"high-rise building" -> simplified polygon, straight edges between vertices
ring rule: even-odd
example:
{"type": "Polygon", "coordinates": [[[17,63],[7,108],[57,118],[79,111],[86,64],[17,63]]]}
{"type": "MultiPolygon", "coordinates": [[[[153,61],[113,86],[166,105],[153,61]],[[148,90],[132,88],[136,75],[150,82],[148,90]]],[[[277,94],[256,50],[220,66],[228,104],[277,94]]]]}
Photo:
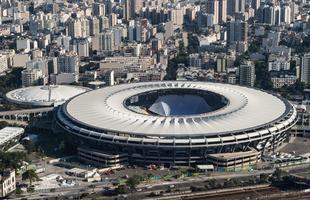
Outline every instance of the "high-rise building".
{"type": "Polygon", "coordinates": [[[260,6],[261,0],[252,0],[251,2],[251,6],[255,11],[256,13],[256,11],[260,6]]]}
{"type": "Polygon", "coordinates": [[[143,0],[135,0],[134,3],[134,12],[137,14],[139,14],[140,11],[143,7],[143,0]]]}
{"type": "Polygon", "coordinates": [[[226,72],[227,64],[225,56],[218,56],[216,60],[216,68],[217,72],[221,73],[226,72]]]}
{"type": "Polygon", "coordinates": [[[244,13],[245,11],[245,0],[227,0],[227,14],[231,16],[232,16],[236,15],[234,14],[239,12],[244,13]]]}
{"type": "Polygon", "coordinates": [[[100,21],[97,17],[93,17],[90,19],[90,23],[89,25],[90,31],[89,31],[91,36],[97,35],[101,32],[100,25],[100,21]]]}
{"type": "Polygon", "coordinates": [[[190,54],[189,57],[189,66],[192,67],[201,68],[202,63],[202,59],[201,59],[199,54],[198,53],[196,54],[190,54]]]}
{"type": "Polygon", "coordinates": [[[140,11],[143,7],[143,0],[124,0],[123,16],[125,20],[129,21],[130,19],[134,19],[136,14],[139,14],[140,11]]]}
{"type": "Polygon", "coordinates": [[[307,54],[306,54],[302,57],[301,70],[301,81],[305,83],[305,84],[309,84],[310,82],[310,53],[307,54]]]}
{"type": "Polygon", "coordinates": [[[114,71],[112,70],[107,72],[106,71],[105,77],[105,81],[108,86],[113,86],[115,84],[114,77],[114,71]]]}
{"type": "Polygon", "coordinates": [[[291,22],[291,9],[289,5],[282,5],[281,10],[281,23],[284,24],[290,24],[291,22]]]}
{"type": "Polygon", "coordinates": [[[218,24],[219,22],[219,0],[211,0],[207,1],[207,11],[209,14],[213,14],[214,16],[214,24],[218,24]]]}
{"type": "Polygon", "coordinates": [[[105,5],[101,3],[96,3],[92,4],[92,15],[95,16],[104,16],[105,14],[106,8],[105,10],[105,5]]]}
{"type": "Polygon", "coordinates": [[[0,26],[2,23],[2,8],[0,4],[0,26]]]}
{"type": "Polygon", "coordinates": [[[249,61],[245,63],[240,65],[239,68],[239,81],[240,85],[248,86],[252,87],[254,86],[255,78],[255,66],[253,62],[249,61]]]}
{"type": "Polygon", "coordinates": [[[228,44],[231,44],[235,42],[247,42],[248,36],[248,23],[245,21],[239,20],[235,20],[237,21],[230,21],[227,27],[227,40],[228,44]]]}
{"type": "Polygon", "coordinates": [[[220,0],[219,3],[219,23],[224,23],[226,22],[227,14],[227,0],[220,0]]]}
{"type": "Polygon", "coordinates": [[[0,74],[1,74],[6,71],[8,70],[8,57],[9,56],[0,54],[0,74]]]}
{"type": "Polygon", "coordinates": [[[281,21],[281,10],[279,5],[275,5],[277,6],[274,6],[274,14],[275,18],[274,21],[274,25],[278,25],[276,26],[280,25],[281,21]]]}
{"type": "Polygon", "coordinates": [[[105,13],[106,15],[110,15],[112,12],[112,11],[114,0],[106,0],[104,1],[105,9],[105,13]]]}
{"type": "Polygon", "coordinates": [[[105,51],[113,51],[115,47],[114,44],[114,34],[112,30],[109,30],[101,34],[101,37],[99,41],[100,43],[100,50],[105,51]]]}
{"type": "Polygon", "coordinates": [[[66,25],[67,35],[75,38],[80,37],[88,37],[90,32],[90,25],[88,19],[87,19],[84,17],[76,19],[72,18],[70,18],[68,19],[66,25]]]}
{"type": "Polygon", "coordinates": [[[39,81],[39,79],[43,78],[43,74],[42,70],[33,68],[31,69],[27,69],[22,71],[21,74],[22,86],[25,87],[31,86],[37,84],[39,81]]]}
{"type": "Polygon", "coordinates": [[[171,20],[173,23],[173,24],[177,25],[182,26],[184,22],[184,14],[182,9],[178,8],[177,9],[173,9],[171,15],[171,20]]]}
{"type": "Polygon", "coordinates": [[[79,60],[78,56],[76,52],[71,51],[71,52],[61,55],[58,58],[58,65],[57,63],[58,69],[58,73],[78,73],[79,71],[79,60]]]}

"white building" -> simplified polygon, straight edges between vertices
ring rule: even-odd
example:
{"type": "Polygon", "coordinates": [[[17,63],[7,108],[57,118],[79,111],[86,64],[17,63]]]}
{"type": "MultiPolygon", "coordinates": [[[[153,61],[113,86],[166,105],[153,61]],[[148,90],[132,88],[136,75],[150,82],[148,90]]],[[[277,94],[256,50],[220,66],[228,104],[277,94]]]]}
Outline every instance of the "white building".
{"type": "Polygon", "coordinates": [[[24,87],[25,87],[33,85],[38,83],[38,80],[44,77],[43,74],[42,70],[34,68],[30,69],[23,70],[21,73],[22,85],[24,87]]]}
{"type": "Polygon", "coordinates": [[[13,67],[21,67],[25,68],[26,67],[26,63],[30,60],[30,55],[26,54],[15,54],[13,58],[13,67]]]}
{"type": "Polygon", "coordinates": [[[0,54],[0,74],[2,74],[4,72],[8,70],[8,60],[7,55],[4,55],[0,54]]]}
{"type": "Polygon", "coordinates": [[[172,21],[174,25],[182,26],[184,22],[184,11],[182,9],[178,8],[179,9],[173,9],[172,12],[172,21]]]}
{"type": "Polygon", "coordinates": [[[286,58],[282,57],[279,57],[274,60],[269,61],[268,64],[268,71],[277,71],[286,70],[290,70],[290,63],[286,58]]]}
{"type": "Polygon", "coordinates": [[[201,58],[200,58],[199,54],[190,54],[189,57],[189,65],[190,67],[194,67],[201,68],[202,62],[201,58]]]}
{"type": "Polygon", "coordinates": [[[78,73],[79,71],[79,60],[78,56],[76,52],[70,52],[63,55],[60,55],[58,58],[58,65],[57,63],[58,69],[58,73],[78,73]]]}
{"type": "Polygon", "coordinates": [[[50,80],[51,84],[69,84],[78,82],[79,75],[75,73],[61,73],[59,74],[51,74],[50,76],[50,80]]]}
{"type": "Polygon", "coordinates": [[[26,53],[30,51],[31,47],[31,40],[29,39],[17,39],[16,42],[16,49],[19,50],[24,50],[26,53]]]}
{"type": "Polygon", "coordinates": [[[289,5],[283,5],[281,8],[281,23],[284,24],[290,24],[292,20],[291,19],[291,9],[289,5]]]}
{"type": "Polygon", "coordinates": [[[108,71],[105,76],[105,81],[108,86],[113,86],[115,84],[114,79],[114,71],[112,70],[113,71],[108,71]]]}
{"type": "Polygon", "coordinates": [[[48,61],[45,59],[39,58],[38,58],[31,60],[26,63],[26,67],[28,70],[31,69],[37,69],[41,70],[43,74],[47,76],[48,74],[48,61]]]}
{"type": "Polygon", "coordinates": [[[285,76],[283,77],[272,77],[271,80],[273,84],[273,88],[281,88],[286,85],[287,86],[289,86],[295,84],[297,80],[297,77],[295,76],[285,76]]]}
{"type": "Polygon", "coordinates": [[[15,170],[14,170],[7,169],[2,172],[4,173],[0,173],[0,198],[4,198],[5,197],[12,192],[16,190],[16,183],[15,170]]]}

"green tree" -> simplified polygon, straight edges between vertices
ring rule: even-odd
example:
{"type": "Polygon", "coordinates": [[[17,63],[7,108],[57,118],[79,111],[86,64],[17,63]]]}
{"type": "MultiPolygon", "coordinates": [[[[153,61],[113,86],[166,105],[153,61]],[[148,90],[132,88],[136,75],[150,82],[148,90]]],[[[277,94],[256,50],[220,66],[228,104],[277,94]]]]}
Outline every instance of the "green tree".
{"type": "Polygon", "coordinates": [[[63,141],[61,141],[58,147],[59,151],[63,152],[65,149],[65,142],[63,141]]]}
{"type": "Polygon", "coordinates": [[[11,168],[17,170],[22,165],[22,161],[25,161],[27,159],[27,155],[25,153],[21,152],[4,152],[0,151],[0,171],[2,171],[6,168],[11,168]]]}
{"type": "Polygon", "coordinates": [[[262,89],[267,90],[271,90],[273,86],[273,85],[271,81],[270,75],[268,71],[268,66],[266,62],[262,61],[255,63],[255,71],[256,77],[255,86],[262,89]]]}
{"type": "Polygon", "coordinates": [[[119,194],[124,194],[128,193],[128,189],[126,185],[119,185],[115,190],[116,193],[119,194]]]}
{"type": "Polygon", "coordinates": [[[29,180],[30,186],[32,185],[32,181],[38,180],[39,179],[35,171],[36,170],[30,169],[26,171],[22,174],[22,180],[29,180]]]}
{"type": "Polygon", "coordinates": [[[180,53],[174,58],[170,60],[169,60],[167,69],[166,70],[167,74],[165,78],[165,80],[176,80],[177,70],[179,66],[179,64],[185,64],[183,65],[188,66],[189,59],[188,54],[184,53],[180,53]]]}
{"type": "Polygon", "coordinates": [[[135,188],[136,190],[136,186],[139,185],[142,179],[143,178],[137,175],[135,175],[133,176],[129,178],[128,177],[127,184],[127,185],[132,192],[135,188]]]}

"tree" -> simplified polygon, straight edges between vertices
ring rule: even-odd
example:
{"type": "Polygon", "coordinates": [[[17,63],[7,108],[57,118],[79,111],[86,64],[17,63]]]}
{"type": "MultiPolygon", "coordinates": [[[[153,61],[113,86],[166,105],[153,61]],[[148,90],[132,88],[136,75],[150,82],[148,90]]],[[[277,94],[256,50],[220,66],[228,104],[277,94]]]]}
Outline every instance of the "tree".
{"type": "Polygon", "coordinates": [[[124,194],[128,193],[128,189],[126,185],[119,185],[115,190],[116,193],[119,194],[124,194]]]}
{"type": "Polygon", "coordinates": [[[63,141],[62,140],[58,147],[59,151],[63,152],[65,148],[65,142],[63,141]]]}
{"type": "Polygon", "coordinates": [[[264,173],[262,174],[260,174],[260,180],[263,184],[264,183],[268,182],[269,178],[269,175],[264,173]]]}
{"type": "Polygon", "coordinates": [[[272,176],[275,181],[281,181],[283,176],[283,172],[280,168],[276,168],[276,169],[273,174],[272,176]]]}
{"type": "Polygon", "coordinates": [[[0,150],[0,171],[2,171],[7,168],[11,168],[17,170],[21,165],[23,160],[24,161],[25,161],[27,157],[25,153],[21,152],[1,152],[0,150]]]}
{"type": "Polygon", "coordinates": [[[166,70],[167,74],[165,78],[165,80],[176,80],[177,72],[177,70],[179,66],[179,64],[185,64],[183,65],[188,66],[189,59],[188,54],[184,53],[180,53],[174,58],[170,60],[169,60],[167,69],[166,70]]]}
{"type": "Polygon", "coordinates": [[[129,178],[128,177],[127,184],[127,185],[132,192],[133,190],[137,188],[136,187],[141,181],[142,179],[143,178],[137,175],[135,175],[133,176],[129,178]]]}
{"type": "Polygon", "coordinates": [[[32,185],[32,181],[37,180],[39,179],[35,171],[36,170],[30,169],[26,171],[22,174],[22,180],[29,180],[30,186],[32,185]]]}

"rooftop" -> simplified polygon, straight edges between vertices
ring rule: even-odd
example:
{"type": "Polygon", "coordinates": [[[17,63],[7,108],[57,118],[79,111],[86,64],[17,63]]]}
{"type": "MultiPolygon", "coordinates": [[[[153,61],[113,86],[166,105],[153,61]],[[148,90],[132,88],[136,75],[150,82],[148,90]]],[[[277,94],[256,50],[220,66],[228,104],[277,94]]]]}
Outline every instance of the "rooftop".
{"type": "Polygon", "coordinates": [[[65,85],[48,85],[44,86],[35,86],[17,89],[9,92],[6,95],[6,97],[10,102],[18,104],[30,105],[35,106],[55,106],[59,105],[63,103],[69,99],[75,96],[90,90],[90,89],[82,87],[77,86],[65,85]]]}
{"type": "Polygon", "coordinates": [[[16,137],[17,137],[23,134],[24,133],[24,129],[19,127],[6,127],[0,130],[0,146],[8,142],[16,137]]]}

